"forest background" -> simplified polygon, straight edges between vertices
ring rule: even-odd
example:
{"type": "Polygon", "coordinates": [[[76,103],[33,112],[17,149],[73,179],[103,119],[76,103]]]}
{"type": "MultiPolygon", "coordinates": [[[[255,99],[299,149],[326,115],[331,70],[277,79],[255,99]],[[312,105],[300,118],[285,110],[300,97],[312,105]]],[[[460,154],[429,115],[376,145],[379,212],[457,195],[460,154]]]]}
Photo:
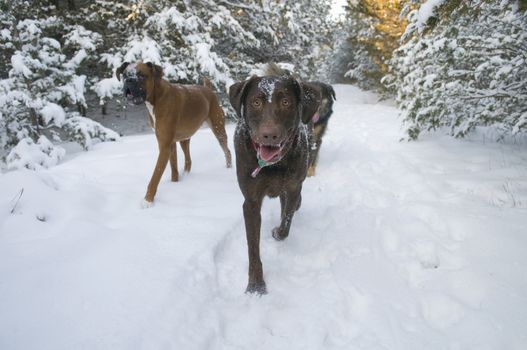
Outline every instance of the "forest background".
{"type": "MultiPolygon", "coordinates": [[[[114,114],[119,116],[125,111],[120,83],[114,76],[115,69],[123,62],[149,61],[162,66],[167,80],[180,83],[200,83],[203,75],[211,79],[217,92],[223,96],[231,83],[245,78],[268,62],[276,62],[307,80],[355,84],[363,89],[377,91],[381,98],[394,98],[399,108],[406,140],[416,140],[422,132],[440,130],[460,138],[481,127],[491,128],[494,139],[514,137],[527,130],[527,0],[348,0],[337,16],[331,11],[336,7],[332,1],[254,0],[162,0],[150,1],[60,0],[46,1],[0,0],[0,108],[0,159],[9,167],[35,167],[55,164],[65,153],[56,143],[72,140],[88,150],[95,142],[118,139],[114,124],[108,122],[114,114]],[[24,154],[31,154],[34,162],[19,162],[24,154]]],[[[225,101],[229,117],[234,117],[225,101]]]]}

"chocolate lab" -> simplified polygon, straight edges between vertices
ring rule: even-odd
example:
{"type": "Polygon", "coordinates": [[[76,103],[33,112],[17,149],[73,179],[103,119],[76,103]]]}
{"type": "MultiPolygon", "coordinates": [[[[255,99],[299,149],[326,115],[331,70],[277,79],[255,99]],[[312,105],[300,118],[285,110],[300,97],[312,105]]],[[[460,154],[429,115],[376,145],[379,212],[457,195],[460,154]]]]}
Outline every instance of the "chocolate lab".
{"type": "MultiPolygon", "coordinates": [[[[310,161],[308,169],[307,176],[314,176],[318,159],[319,152],[323,137],[326,131],[329,119],[333,112],[332,108],[333,104],[336,99],[335,92],[332,86],[328,84],[316,81],[308,83],[315,86],[321,92],[321,101],[318,109],[313,116],[310,125],[312,127],[311,134],[312,138],[311,142],[310,161]]],[[[259,70],[265,75],[280,75],[295,76],[294,73],[271,62],[261,66],[259,70]]]]}
{"type": "Polygon", "coordinates": [[[235,136],[236,169],[239,186],[244,197],[243,212],[245,223],[249,260],[249,279],[246,292],[262,294],[266,294],[266,286],[264,281],[259,249],[262,201],[265,196],[281,198],[281,224],[272,231],[273,238],[283,240],[288,236],[294,212],[300,208],[302,185],[307,173],[309,152],[309,138],[307,125],[319,107],[320,93],[314,86],[300,82],[289,76],[273,76],[253,77],[248,80],[236,83],[230,87],[229,95],[231,103],[239,118],[235,136]]]}
{"type": "Polygon", "coordinates": [[[191,168],[191,159],[189,151],[190,137],[199,129],[203,122],[207,122],[220,144],[225,156],[227,167],[231,167],[231,154],[227,144],[227,135],[225,131],[224,114],[217,97],[212,90],[210,82],[205,78],[205,86],[172,84],[162,78],[163,72],[161,67],[150,63],[143,63],[131,64],[126,62],[115,71],[118,78],[123,74],[123,91],[129,101],[137,105],[145,103],[148,110],[150,123],[154,130],[158,142],[159,154],[143,203],[144,208],[152,206],[159,182],[169,160],[172,172],[171,181],[178,181],[177,156],[176,142],[179,142],[185,156],[185,171],[189,172],[191,168]]]}
{"type": "Polygon", "coordinates": [[[317,112],[313,115],[312,120],[313,129],[312,136],[312,145],[310,155],[310,162],[308,170],[308,176],[315,176],[316,167],[318,160],[318,156],[322,141],[322,138],[326,131],[329,119],[333,112],[333,104],[336,99],[335,92],[332,86],[328,84],[320,82],[309,82],[321,91],[321,102],[317,112]]]}

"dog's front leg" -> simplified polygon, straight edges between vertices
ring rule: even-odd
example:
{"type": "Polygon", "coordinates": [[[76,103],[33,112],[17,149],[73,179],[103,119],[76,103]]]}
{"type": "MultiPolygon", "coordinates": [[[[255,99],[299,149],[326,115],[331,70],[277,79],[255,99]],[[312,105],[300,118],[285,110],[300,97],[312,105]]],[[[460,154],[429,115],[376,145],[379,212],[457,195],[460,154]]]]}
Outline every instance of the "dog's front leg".
{"type": "Polygon", "coordinates": [[[170,156],[171,150],[171,143],[166,143],[168,144],[159,145],[159,153],[155,168],[154,169],[153,174],[149,183],[146,194],[144,200],[143,207],[148,207],[152,205],[161,177],[167,165],[170,156]]]}
{"type": "Polygon", "coordinates": [[[311,130],[312,132],[310,141],[310,145],[309,164],[307,175],[309,177],[314,176],[316,171],[316,167],[318,162],[319,154],[323,138],[322,138],[326,131],[327,127],[327,122],[323,124],[316,126],[311,130]]]}
{"type": "Polygon", "coordinates": [[[316,139],[315,137],[315,139],[311,146],[309,157],[309,166],[307,172],[307,177],[310,177],[315,176],[316,168],[318,160],[318,156],[322,139],[316,139]]]}
{"type": "Polygon", "coordinates": [[[277,240],[283,240],[288,237],[291,224],[293,216],[295,211],[299,209],[300,202],[301,198],[301,188],[286,192],[280,195],[281,209],[281,225],[273,229],[272,233],[273,237],[277,240]]]}
{"type": "Polygon", "coordinates": [[[243,206],[244,219],[245,223],[248,248],[249,264],[249,278],[246,290],[247,293],[267,294],[266,287],[263,277],[262,263],[261,263],[259,246],[260,242],[261,213],[262,198],[255,200],[245,199],[243,206]]]}

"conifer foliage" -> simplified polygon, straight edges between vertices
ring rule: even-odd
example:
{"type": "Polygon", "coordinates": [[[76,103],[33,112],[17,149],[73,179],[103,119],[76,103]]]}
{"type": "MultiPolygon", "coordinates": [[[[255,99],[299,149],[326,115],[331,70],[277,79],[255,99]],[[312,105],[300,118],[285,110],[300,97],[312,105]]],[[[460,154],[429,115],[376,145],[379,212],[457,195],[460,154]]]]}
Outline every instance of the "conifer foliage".
{"type": "Polygon", "coordinates": [[[337,82],[350,82],[364,89],[373,90],[385,93],[386,86],[381,83],[381,79],[388,71],[388,64],[393,52],[399,45],[399,40],[405,29],[406,21],[399,15],[407,2],[403,0],[348,0],[345,17],[342,22],[335,54],[328,70],[332,79],[337,82]]]}
{"type": "Polygon", "coordinates": [[[452,136],[463,137],[479,126],[489,126],[499,138],[524,132],[527,128],[527,10],[527,1],[523,0],[392,0],[348,0],[346,15],[329,71],[333,80],[337,82],[351,82],[363,88],[395,96],[401,111],[407,135],[406,139],[416,140],[422,132],[446,128],[452,136]]]}
{"type": "Polygon", "coordinates": [[[275,0],[242,1],[236,0],[140,0],[111,1],[103,0],[8,0],[0,0],[0,57],[6,64],[0,66],[0,159],[7,160],[9,167],[39,168],[55,164],[63,153],[50,141],[73,140],[88,148],[95,142],[118,139],[118,134],[83,116],[88,108],[98,108],[87,104],[87,94],[97,94],[103,108],[108,101],[121,94],[121,84],[113,75],[116,68],[124,62],[150,61],[162,66],[166,78],[174,82],[198,83],[202,76],[207,76],[219,92],[224,92],[234,79],[244,79],[256,64],[271,60],[288,62],[307,79],[316,78],[322,58],[331,46],[330,3],[322,0],[307,1],[275,0]],[[21,154],[31,148],[37,163],[31,164],[30,158],[21,154]]]}
{"type": "Polygon", "coordinates": [[[65,152],[58,147],[53,146],[47,137],[57,141],[62,139],[65,133],[69,139],[75,139],[78,130],[86,130],[82,142],[85,147],[89,146],[93,139],[106,140],[114,140],[119,137],[116,133],[87,118],[80,115],[87,107],[84,95],[86,76],[78,73],[78,69],[84,60],[95,51],[101,36],[78,25],[68,25],[58,16],[42,16],[38,11],[33,18],[19,17],[27,11],[31,11],[30,2],[14,2],[9,4],[4,2],[0,4],[3,10],[0,19],[3,25],[0,35],[0,47],[9,63],[4,68],[0,82],[0,149],[11,150],[7,156],[8,167],[19,167],[36,168],[55,164],[65,152]],[[20,153],[21,149],[29,150],[24,154],[20,153]]]}
{"type": "Polygon", "coordinates": [[[465,1],[451,0],[428,0],[408,14],[410,23],[404,37],[407,41],[396,51],[392,63],[392,74],[384,80],[397,92],[396,98],[402,111],[408,138],[416,139],[421,132],[446,127],[453,136],[461,138],[478,126],[490,126],[499,131],[500,136],[515,134],[527,130],[527,11],[521,1],[506,0],[498,1],[474,0],[465,1]]]}

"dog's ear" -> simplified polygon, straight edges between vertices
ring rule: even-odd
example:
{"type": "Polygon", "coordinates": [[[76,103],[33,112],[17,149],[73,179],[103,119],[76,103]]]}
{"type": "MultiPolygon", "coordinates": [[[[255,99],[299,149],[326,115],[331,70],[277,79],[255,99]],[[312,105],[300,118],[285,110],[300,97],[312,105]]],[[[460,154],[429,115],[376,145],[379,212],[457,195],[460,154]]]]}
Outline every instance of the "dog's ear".
{"type": "Polygon", "coordinates": [[[120,77],[126,68],[128,67],[129,63],[130,62],[125,62],[118,68],[117,69],[115,73],[118,80],[120,80],[120,77]]]}
{"type": "Polygon", "coordinates": [[[258,77],[254,75],[249,79],[244,81],[238,82],[234,84],[229,87],[229,99],[232,106],[235,110],[239,118],[242,118],[243,102],[246,96],[250,83],[258,77]]]}
{"type": "Polygon", "coordinates": [[[336,96],[333,86],[332,86],[328,84],[327,84],[329,92],[330,92],[330,94],[334,101],[336,101],[336,96]]]}
{"type": "Polygon", "coordinates": [[[163,69],[161,66],[153,64],[152,62],[147,62],[146,65],[151,69],[153,78],[156,80],[161,79],[163,75],[163,69]]]}
{"type": "Polygon", "coordinates": [[[321,99],[321,94],[319,89],[315,85],[303,82],[300,82],[295,79],[296,83],[299,88],[299,95],[301,119],[304,124],[309,123],[313,116],[316,112],[319,107],[321,99]]]}
{"type": "Polygon", "coordinates": [[[336,101],[336,95],[332,85],[325,83],[320,83],[316,85],[320,87],[322,95],[321,98],[326,96],[323,95],[327,95],[331,100],[336,101]]]}

